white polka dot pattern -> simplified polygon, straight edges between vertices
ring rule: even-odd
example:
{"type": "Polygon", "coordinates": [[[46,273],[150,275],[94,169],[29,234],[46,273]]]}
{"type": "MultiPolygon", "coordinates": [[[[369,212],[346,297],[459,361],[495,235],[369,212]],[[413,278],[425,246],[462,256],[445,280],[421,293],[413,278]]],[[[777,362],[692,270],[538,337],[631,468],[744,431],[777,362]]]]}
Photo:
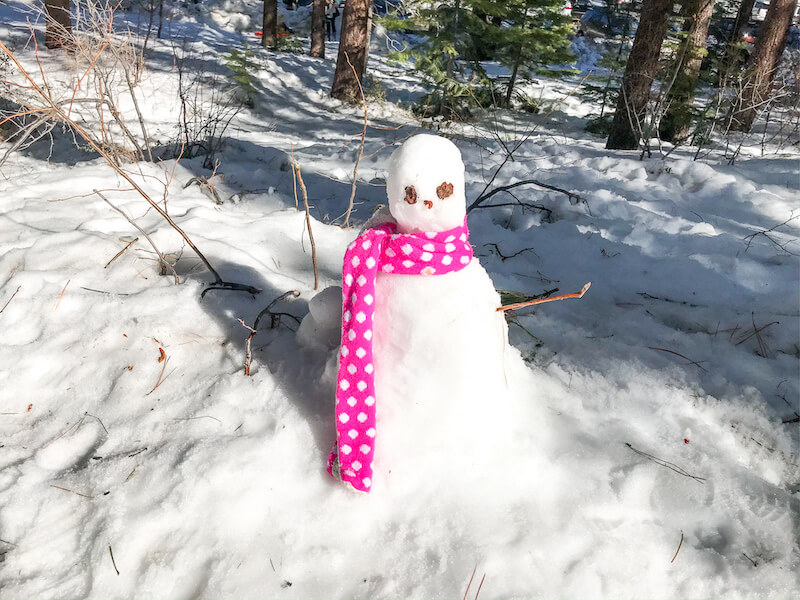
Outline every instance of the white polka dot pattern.
{"type": "Polygon", "coordinates": [[[389,224],[367,231],[349,246],[344,258],[343,283],[342,343],[341,347],[336,398],[337,446],[328,459],[328,473],[338,473],[343,481],[359,491],[368,492],[372,484],[372,456],[375,442],[376,406],[372,349],[374,303],[381,299],[375,297],[375,281],[378,270],[395,275],[438,275],[461,270],[471,261],[473,254],[471,246],[467,243],[468,230],[465,218],[464,226],[441,232],[430,232],[414,234],[397,234],[395,225],[389,224]],[[462,244],[453,244],[457,238],[462,244]]]}

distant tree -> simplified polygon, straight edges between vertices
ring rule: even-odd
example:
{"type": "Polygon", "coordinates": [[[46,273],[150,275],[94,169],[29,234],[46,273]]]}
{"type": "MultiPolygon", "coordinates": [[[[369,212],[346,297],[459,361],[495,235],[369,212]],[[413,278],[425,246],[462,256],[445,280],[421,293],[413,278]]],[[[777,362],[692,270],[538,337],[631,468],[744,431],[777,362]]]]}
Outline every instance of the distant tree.
{"type": "Polygon", "coordinates": [[[417,110],[429,116],[441,116],[457,120],[471,117],[471,107],[498,104],[509,104],[519,79],[540,67],[572,61],[567,37],[571,30],[568,19],[562,14],[563,0],[442,0],[438,2],[423,0],[408,0],[403,4],[410,14],[400,18],[380,20],[389,29],[413,30],[416,35],[411,45],[393,55],[396,60],[411,60],[429,90],[417,110]],[[502,80],[489,78],[482,64],[486,60],[497,61],[509,69],[510,76],[502,80]]]}
{"type": "Polygon", "coordinates": [[[67,43],[72,31],[70,13],[70,0],[45,0],[45,7],[47,15],[46,22],[46,32],[45,43],[47,48],[59,48],[64,47],[67,43]]]}
{"type": "Polygon", "coordinates": [[[571,62],[575,58],[569,50],[570,42],[567,36],[573,32],[570,19],[562,14],[563,0],[510,0],[494,3],[501,12],[499,21],[493,21],[487,29],[489,36],[495,43],[495,59],[511,70],[504,100],[506,106],[510,105],[515,85],[521,72],[527,72],[538,67],[571,62]]]}
{"type": "Polygon", "coordinates": [[[359,88],[363,79],[367,61],[371,21],[370,18],[371,0],[348,0],[343,12],[336,68],[331,92],[331,96],[349,103],[358,103],[361,99],[359,88]]]}
{"type": "Polygon", "coordinates": [[[261,45],[265,48],[277,49],[278,41],[277,32],[278,22],[278,0],[264,0],[263,7],[263,13],[262,36],[261,45]]]}
{"type": "Polygon", "coordinates": [[[658,71],[660,54],[673,4],[673,0],[644,0],[639,24],[626,67],[606,147],[610,149],[637,149],[643,131],[652,84],[658,71]]]}
{"type": "Polygon", "coordinates": [[[313,0],[311,27],[311,43],[310,56],[315,57],[324,58],[325,52],[325,8],[326,0],[313,0]]]}
{"type": "Polygon", "coordinates": [[[769,101],[775,76],[784,48],[786,38],[798,0],[772,0],[758,35],[752,55],[746,67],[745,83],[740,103],[733,115],[732,129],[749,132],[756,117],[769,101]]]}
{"type": "Polygon", "coordinates": [[[666,98],[667,110],[660,123],[660,134],[662,139],[677,142],[683,140],[687,137],[694,112],[693,105],[695,90],[703,59],[706,55],[706,42],[715,0],[687,0],[684,6],[684,15],[683,38],[678,48],[675,77],[666,98]]]}
{"type": "Polygon", "coordinates": [[[726,45],[724,64],[729,64],[736,56],[741,48],[742,35],[744,29],[750,21],[755,2],[755,0],[742,0],[739,7],[729,38],[726,45]]]}

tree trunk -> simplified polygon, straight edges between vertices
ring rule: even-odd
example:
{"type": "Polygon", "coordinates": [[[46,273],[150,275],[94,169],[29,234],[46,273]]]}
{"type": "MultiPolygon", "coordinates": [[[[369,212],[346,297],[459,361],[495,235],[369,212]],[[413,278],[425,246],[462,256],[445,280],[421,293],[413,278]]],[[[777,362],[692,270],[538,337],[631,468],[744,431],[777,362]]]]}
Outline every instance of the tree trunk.
{"type": "Polygon", "coordinates": [[[325,16],[326,0],[313,0],[311,31],[311,45],[310,56],[315,57],[324,58],[325,52],[325,16]]]}
{"type": "Polygon", "coordinates": [[[784,48],[786,38],[798,0],[772,0],[759,33],[752,56],[747,66],[745,83],[738,110],[734,113],[731,125],[731,129],[749,132],[756,117],[768,102],[777,68],[784,48]]]}
{"type": "Polygon", "coordinates": [[[667,111],[660,125],[661,139],[673,142],[679,142],[687,138],[692,118],[692,107],[696,85],[702,61],[706,54],[705,46],[714,5],[714,0],[687,0],[684,28],[686,37],[679,49],[676,77],[667,96],[667,111]]]}
{"type": "Polygon", "coordinates": [[[278,0],[264,0],[263,9],[263,14],[262,37],[261,45],[265,48],[269,47],[273,50],[277,49],[278,4],[278,0]]]}
{"type": "Polygon", "coordinates": [[[68,45],[68,41],[71,34],[70,0],[45,0],[45,6],[47,14],[46,23],[46,32],[45,43],[47,48],[60,48],[68,45]]]}
{"type": "Polygon", "coordinates": [[[639,25],[627,63],[618,101],[606,147],[608,149],[637,149],[644,125],[651,86],[658,70],[658,62],[673,3],[673,0],[644,0],[639,25]]]}
{"type": "Polygon", "coordinates": [[[359,87],[364,75],[368,51],[369,37],[369,11],[371,0],[348,0],[343,11],[338,55],[331,96],[349,103],[359,103],[361,99],[359,87]]]}

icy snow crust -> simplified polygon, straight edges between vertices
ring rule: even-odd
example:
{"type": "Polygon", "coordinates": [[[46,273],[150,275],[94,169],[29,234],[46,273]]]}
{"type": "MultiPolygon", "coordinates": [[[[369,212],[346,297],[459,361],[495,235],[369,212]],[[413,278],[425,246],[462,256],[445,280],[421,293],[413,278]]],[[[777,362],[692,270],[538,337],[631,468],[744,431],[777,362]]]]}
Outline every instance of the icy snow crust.
{"type": "MultiPolygon", "coordinates": [[[[104,164],[56,143],[50,163],[41,160],[50,147],[16,155],[3,167],[0,242],[0,584],[2,598],[407,598],[462,597],[474,568],[471,596],[485,572],[480,598],[789,598],[798,596],[798,430],[790,421],[798,408],[798,260],[758,236],[747,249],[744,236],[779,225],[798,208],[798,158],[744,156],[735,166],[693,162],[678,152],[666,164],[602,150],[602,142],[580,132],[586,107],[565,101],[498,177],[495,186],[531,176],[574,191],[589,199],[588,207],[536,187],[517,188],[519,198],[548,207],[554,215],[506,207],[470,213],[471,242],[496,287],[538,293],[558,286],[563,293],[594,283],[584,300],[550,304],[520,317],[508,332],[528,365],[516,360],[508,375],[529,401],[516,405],[507,441],[492,445],[476,434],[469,454],[484,450],[487,467],[469,470],[462,456],[420,458],[383,473],[368,498],[346,491],[323,471],[333,440],[333,389],[324,385],[328,350],[303,350],[290,327],[261,330],[253,341],[253,375],[243,376],[244,344],[256,315],[278,295],[295,288],[303,295],[274,308],[302,317],[315,293],[304,216],[294,208],[291,172],[282,168],[292,143],[311,195],[322,288],[337,285],[344,249],[358,232],[323,224],[345,208],[363,114],[328,99],[336,43],[325,61],[273,54],[260,65],[258,106],[236,122],[220,168],[221,207],[188,180],[204,171],[199,160],[181,160],[169,190],[169,211],[226,278],[263,288],[258,298],[228,293],[198,294],[210,279],[182,241],[129,192],[109,192],[117,205],[136,218],[163,251],[183,256],[177,266],[182,285],[157,275],[151,250],[142,239],[106,268],[105,264],[138,233],[91,191],[124,186],[104,164]],[[705,479],[702,483],[648,460],[625,443],[705,479]],[[764,358],[752,328],[776,322],[760,333],[769,357],[764,358]]],[[[357,218],[365,220],[386,197],[383,181],[392,148],[417,126],[397,105],[370,105],[370,120],[387,128],[370,130],[359,173],[357,218]]],[[[465,159],[467,200],[478,196],[503,153],[483,128],[450,129],[465,159]]],[[[170,46],[156,53],[166,62],[146,73],[141,103],[157,124],[150,135],[167,140],[176,112],[170,46]]],[[[190,48],[200,56],[212,44],[229,45],[242,39],[199,18],[170,24],[198,41],[190,48]]],[[[419,84],[376,54],[369,66],[392,98],[418,94],[419,84]]],[[[419,419],[417,439],[458,439],[456,427],[477,415],[464,411],[445,424],[419,419]]],[[[141,185],[160,199],[168,163],[135,165],[141,185]]],[[[24,20],[9,3],[0,7],[2,36],[22,46],[24,20]]],[[[432,366],[420,369],[418,387],[437,386],[447,374],[432,366]]],[[[773,232],[796,254],[797,220],[773,232]]],[[[519,117],[500,113],[495,120],[512,136],[519,117]]],[[[549,93],[566,93],[577,81],[553,82],[549,93]]],[[[19,50],[28,66],[34,53],[19,50]]]]}

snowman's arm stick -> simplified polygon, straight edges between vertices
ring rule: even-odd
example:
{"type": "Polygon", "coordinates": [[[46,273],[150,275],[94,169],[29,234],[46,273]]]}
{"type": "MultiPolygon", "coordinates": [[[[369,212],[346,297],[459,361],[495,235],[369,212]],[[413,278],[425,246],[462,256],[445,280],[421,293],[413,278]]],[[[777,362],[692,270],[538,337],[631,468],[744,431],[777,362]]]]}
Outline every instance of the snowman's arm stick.
{"type": "Polygon", "coordinates": [[[580,292],[560,295],[546,298],[542,298],[534,300],[518,303],[502,306],[496,309],[497,312],[512,310],[534,305],[571,298],[582,298],[591,285],[591,282],[587,282],[583,287],[580,292]]]}

